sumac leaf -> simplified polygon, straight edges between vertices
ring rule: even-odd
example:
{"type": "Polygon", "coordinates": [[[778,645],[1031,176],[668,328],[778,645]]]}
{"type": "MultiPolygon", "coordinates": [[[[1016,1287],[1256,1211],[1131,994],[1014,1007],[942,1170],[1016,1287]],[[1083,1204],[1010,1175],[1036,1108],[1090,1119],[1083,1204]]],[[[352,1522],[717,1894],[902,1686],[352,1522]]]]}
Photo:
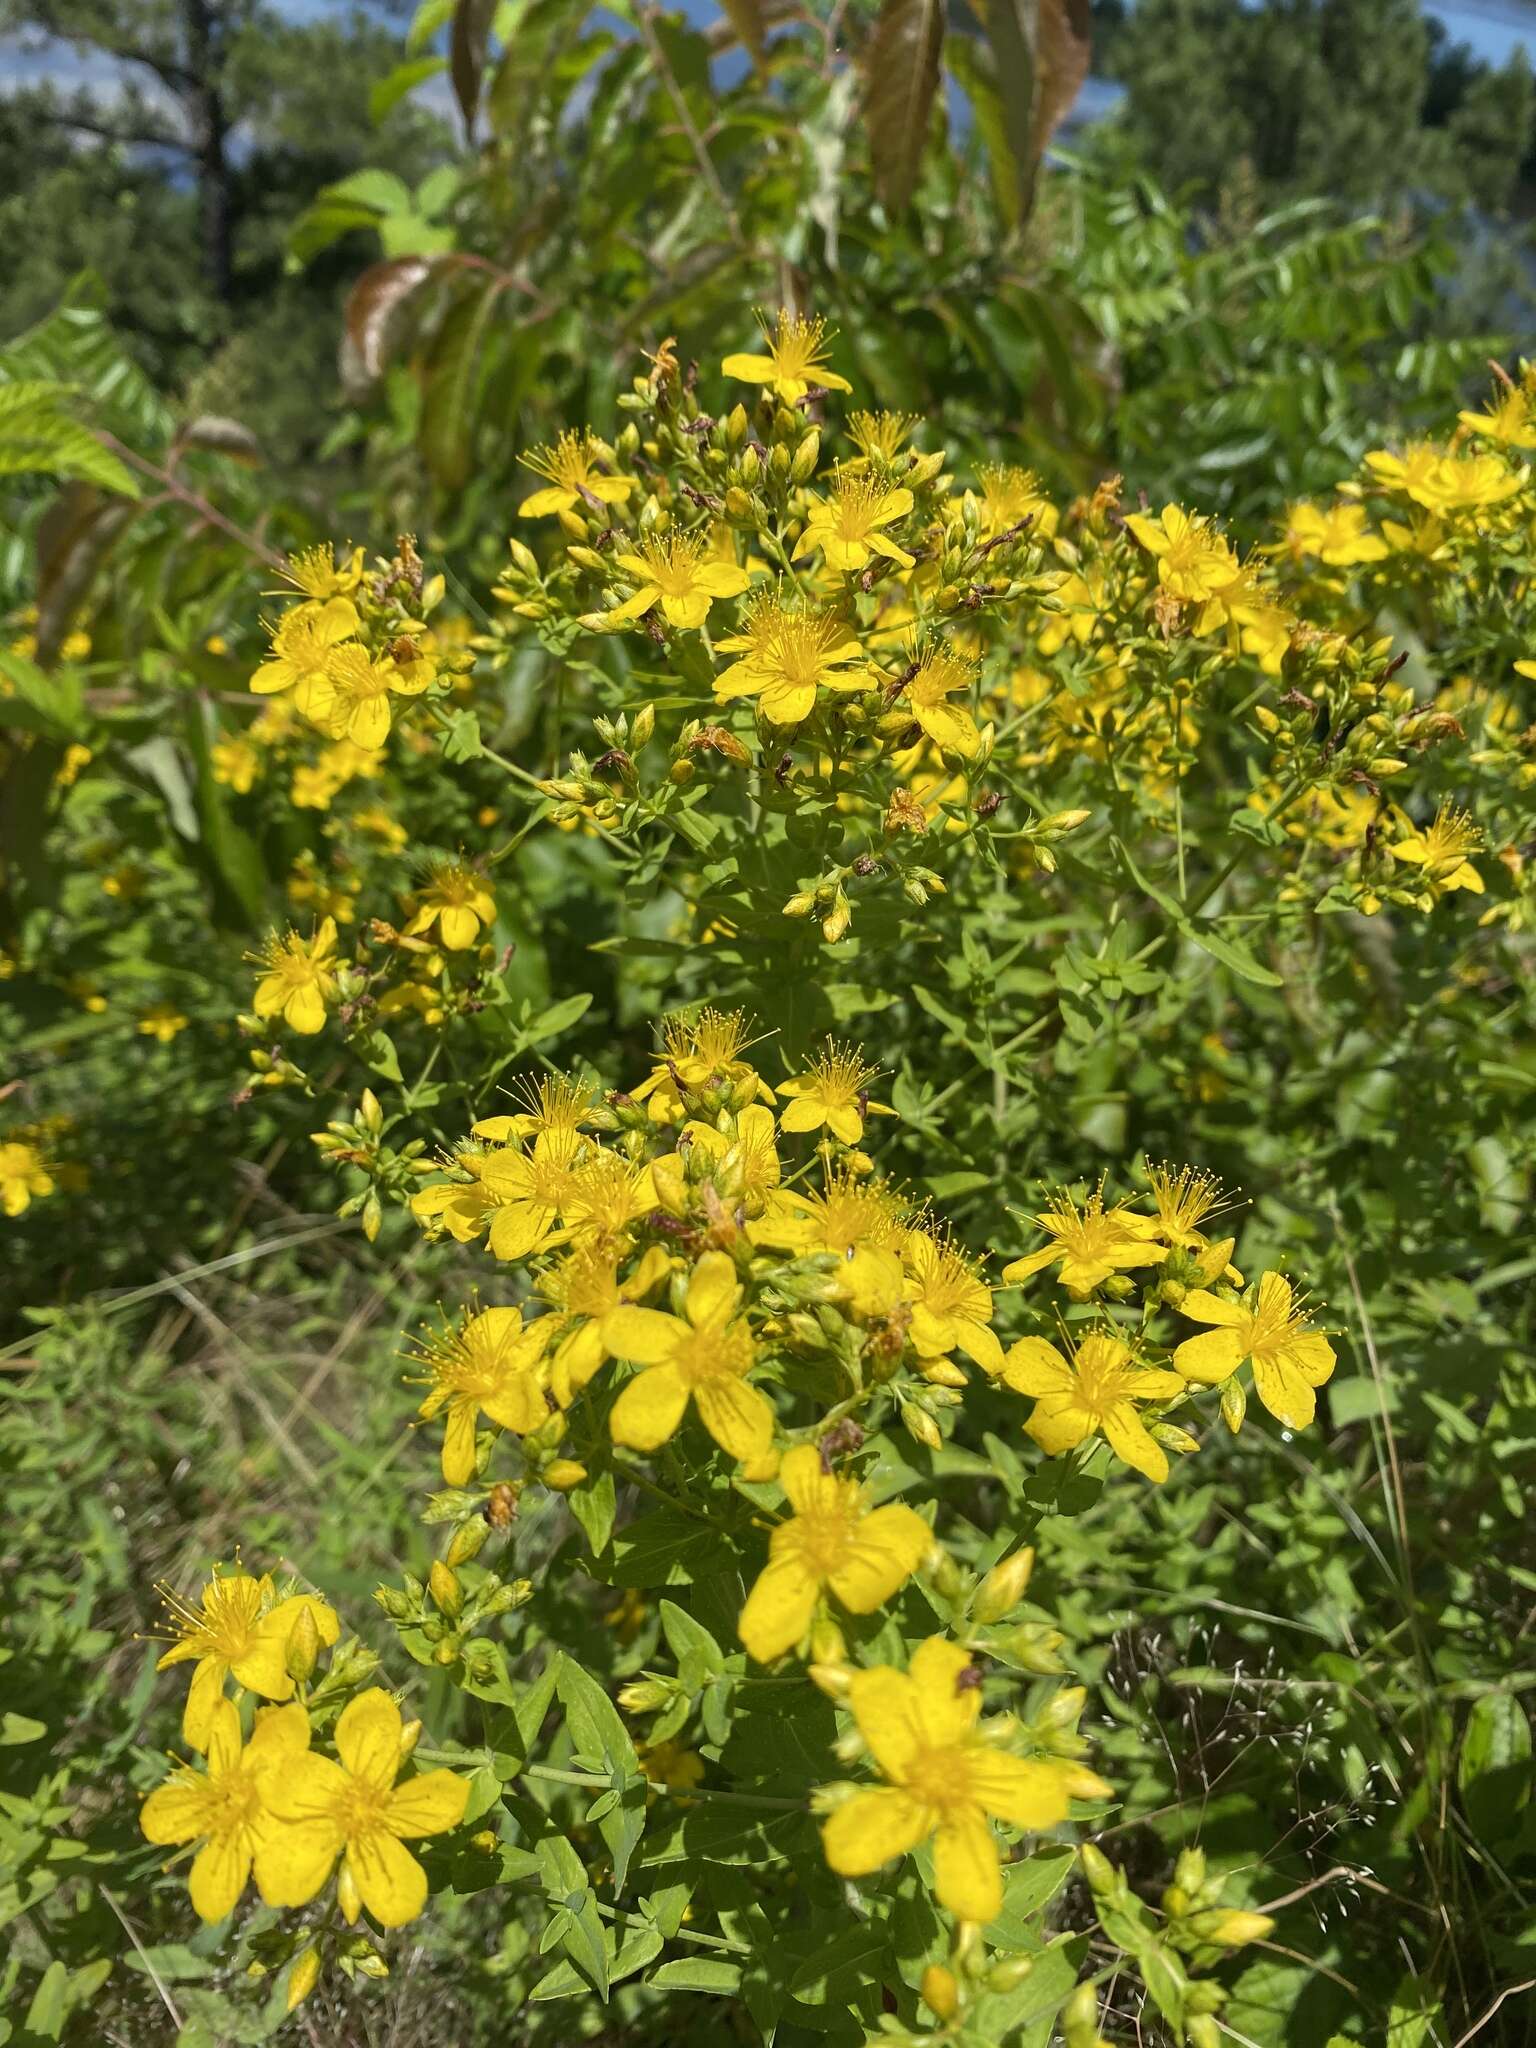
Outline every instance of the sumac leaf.
{"type": "Polygon", "coordinates": [[[360,275],[348,296],[344,317],[342,364],[344,382],[351,388],[373,384],[382,375],[387,361],[391,327],[400,308],[433,273],[434,263],[423,256],[408,256],[373,264],[360,275]]]}
{"type": "Polygon", "coordinates": [[[876,183],[883,203],[890,212],[901,211],[910,200],[927,137],[932,106],[938,86],[945,17],[937,0],[885,0],[867,51],[865,111],[876,183]]]}

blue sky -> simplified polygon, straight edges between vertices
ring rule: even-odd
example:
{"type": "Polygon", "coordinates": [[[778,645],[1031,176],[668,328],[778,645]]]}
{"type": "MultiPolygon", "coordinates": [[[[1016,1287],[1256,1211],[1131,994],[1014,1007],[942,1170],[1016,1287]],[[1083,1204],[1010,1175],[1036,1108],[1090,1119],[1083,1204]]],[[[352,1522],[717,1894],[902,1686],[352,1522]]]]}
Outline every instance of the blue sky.
{"type": "MultiPolygon", "coordinates": [[[[1497,63],[1521,44],[1536,63],[1536,0],[1451,0],[1451,4],[1428,6],[1424,10],[1443,21],[1456,41],[1468,43],[1479,56],[1497,63]]],[[[36,52],[22,52],[11,38],[0,38],[0,89],[49,76],[66,85],[103,80],[111,76],[110,63],[78,59],[64,46],[36,52]]],[[[351,0],[278,0],[286,12],[300,20],[332,12],[352,12],[351,0]]],[[[681,0],[685,12],[702,19],[713,18],[718,10],[711,0],[681,0]]]]}

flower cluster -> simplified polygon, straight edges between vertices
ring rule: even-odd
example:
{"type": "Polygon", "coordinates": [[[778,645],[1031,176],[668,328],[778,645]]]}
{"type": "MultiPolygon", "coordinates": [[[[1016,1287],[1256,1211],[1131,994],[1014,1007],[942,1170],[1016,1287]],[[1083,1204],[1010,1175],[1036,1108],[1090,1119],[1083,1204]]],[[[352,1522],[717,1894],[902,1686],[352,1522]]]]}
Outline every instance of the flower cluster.
{"type": "MultiPolygon", "coordinates": [[[[213,1574],[195,1603],[164,1593],[172,1639],[157,1668],[193,1664],[181,1731],[194,1759],[178,1762],[144,1802],[140,1824],[150,1842],[193,1850],[188,1879],[192,1907],[206,1922],[222,1922],[233,1912],[251,1879],[266,1906],[298,1908],[311,1903],[335,1880],[336,1907],[349,1928],[366,1912],[380,1928],[395,1928],[420,1914],[429,1892],[426,1872],[406,1844],[453,1829],[466,1813],[469,1781],[447,1770],[416,1771],[410,1767],[422,1724],[404,1722],[394,1697],[365,1684],[377,1660],[356,1641],[343,1645],[323,1674],[319,1660],[339,1639],[339,1619],[325,1600],[302,1591],[281,1595],[270,1577],[253,1578],[237,1566],[213,1574]]],[[[332,1943],[329,1918],[313,1939],[299,1930],[273,1950],[273,1962],[287,1962],[290,2008],[312,1989],[332,1943]]],[[[351,1941],[347,1961],[372,1951],[351,1941]]]]}

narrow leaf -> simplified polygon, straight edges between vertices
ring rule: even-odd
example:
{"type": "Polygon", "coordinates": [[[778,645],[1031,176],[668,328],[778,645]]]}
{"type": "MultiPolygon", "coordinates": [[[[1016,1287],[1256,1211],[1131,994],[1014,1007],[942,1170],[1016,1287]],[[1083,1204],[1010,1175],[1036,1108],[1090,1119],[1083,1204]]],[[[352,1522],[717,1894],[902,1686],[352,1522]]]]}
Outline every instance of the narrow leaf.
{"type": "Polygon", "coordinates": [[[937,0],[885,0],[869,45],[866,62],[866,114],[876,185],[886,209],[894,214],[905,208],[911,198],[928,133],[929,121],[938,82],[945,21],[937,0]]]}

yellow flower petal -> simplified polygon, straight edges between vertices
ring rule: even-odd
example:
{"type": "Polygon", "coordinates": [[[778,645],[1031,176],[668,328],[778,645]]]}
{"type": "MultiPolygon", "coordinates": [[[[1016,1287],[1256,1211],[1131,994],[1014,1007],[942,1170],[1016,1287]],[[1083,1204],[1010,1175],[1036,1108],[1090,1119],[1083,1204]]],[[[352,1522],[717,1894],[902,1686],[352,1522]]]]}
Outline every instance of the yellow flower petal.
{"type": "Polygon", "coordinates": [[[941,1824],[935,1837],[935,1893],[940,1903],[962,1920],[987,1923],[1001,1911],[1003,1895],[999,1855],[994,1833],[979,1810],[959,1809],[941,1824]]]}
{"type": "Polygon", "coordinates": [[[753,1585],[739,1618],[738,1633],[749,1654],[759,1662],[770,1662],[789,1651],[801,1640],[814,1615],[820,1586],[796,1558],[770,1562],[753,1585]]]}
{"type": "Polygon", "coordinates": [[[386,1810],[389,1829],[397,1836],[409,1839],[440,1833],[456,1826],[463,1818],[470,1791],[469,1779],[441,1769],[429,1772],[396,1787],[390,1797],[386,1810]]]}
{"type": "Polygon", "coordinates": [[[821,1838],[828,1865],[841,1876],[863,1876],[906,1853],[924,1839],[929,1829],[923,1808],[904,1792],[889,1788],[862,1790],[838,1806],[826,1821],[821,1838]]]}
{"type": "Polygon", "coordinates": [[[189,1875],[189,1889],[192,1905],[201,1918],[210,1923],[223,1920],[232,1911],[244,1888],[251,1866],[251,1847],[244,1831],[238,1829],[210,1839],[194,1858],[189,1875]]]}
{"type": "MultiPolygon", "coordinates": [[[[677,1367],[667,1362],[649,1367],[623,1388],[610,1414],[610,1431],[613,1442],[643,1451],[653,1450],[672,1437],[681,1423],[688,1404],[689,1391],[677,1367]]],[[[644,1311],[619,1311],[619,1314],[651,1313],[644,1311]]],[[[658,1316],[656,1321],[672,1321],[658,1316]]]]}
{"type": "Polygon", "coordinates": [[[348,1772],[375,1785],[391,1786],[399,1770],[402,1721],[397,1703],[380,1688],[372,1687],[355,1697],[343,1711],[337,1723],[334,1738],[337,1753],[348,1772]]]}
{"type": "Polygon", "coordinates": [[[428,1897],[428,1882],[424,1868],[399,1840],[381,1828],[348,1842],[347,1864],[367,1912],[383,1927],[397,1927],[419,1915],[428,1897]]]}
{"type": "Polygon", "coordinates": [[[742,1461],[763,1456],[772,1444],[774,1425],[773,1409],[761,1391],[739,1380],[706,1382],[695,1389],[694,1397],[698,1415],[713,1438],[730,1456],[742,1461]]]}

